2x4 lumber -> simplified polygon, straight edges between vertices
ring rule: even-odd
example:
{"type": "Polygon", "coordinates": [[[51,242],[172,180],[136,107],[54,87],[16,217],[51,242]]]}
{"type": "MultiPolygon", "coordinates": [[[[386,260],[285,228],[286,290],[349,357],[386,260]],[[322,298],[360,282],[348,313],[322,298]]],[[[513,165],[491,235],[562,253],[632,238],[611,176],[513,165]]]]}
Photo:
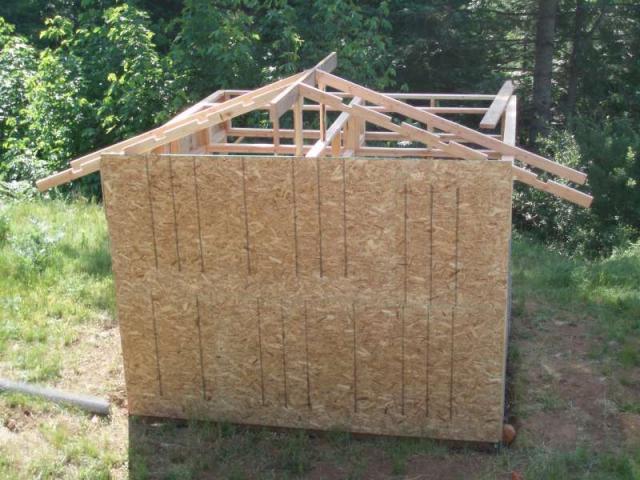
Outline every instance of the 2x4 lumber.
{"type": "MultiPolygon", "coordinates": [[[[438,106],[434,107],[428,106],[414,106],[415,108],[435,114],[467,114],[478,115],[483,114],[489,109],[482,107],[462,107],[458,106],[444,107],[438,106]]],[[[304,111],[310,111],[319,112],[324,107],[326,112],[336,111],[336,109],[322,105],[306,104],[302,106],[304,111]]],[[[370,109],[381,112],[389,112],[394,110],[392,109],[381,106],[370,106],[370,109]]],[[[336,94],[332,90],[331,94],[336,94]]],[[[344,95],[339,97],[344,99],[344,95]]],[[[268,106],[264,109],[269,110],[268,106]]]]}
{"type": "MultiPolygon", "coordinates": [[[[495,94],[452,94],[430,93],[416,93],[394,92],[384,93],[393,98],[408,100],[439,100],[462,101],[491,101],[495,98],[495,94]]],[[[236,96],[249,92],[251,90],[228,89],[224,91],[227,95],[236,96]]],[[[330,92],[342,97],[345,96],[350,96],[343,92],[330,92]]]]}
{"type": "Polygon", "coordinates": [[[207,107],[213,106],[223,99],[225,95],[225,90],[218,90],[175,116],[163,125],[170,125],[191,115],[207,107]]]}
{"type": "MultiPolygon", "coordinates": [[[[545,182],[541,180],[532,172],[517,166],[513,164],[514,178],[533,187],[587,208],[591,205],[592,197],[569,187],[553,181],[549,181],[545,182]]],[[[517,97],[514,95],[510,95],[503,113],[502,131],[503,141],[510,145],[515,145],[516,139],[517,111],[517,97]]],[[[502,155],[501,159],[507,161],[513,162],[514,156],[502,155]]]]}
{"type": "Polygon", "coordinates": [[[455,134],[483,147],[495,150],[504,155],[511,155],[524,163],[538,168],[563,178],[579,184],[584,184],[587,178],[586,174],[515,146],[509,145],[500,140],[485,135],[472,129],[431,113],[423,111],[403,102],[341,78],[326,72],[318,72],[318,76],[329,86],[363,98],[367,102],[375,103],[392,108],[398,113],[446,132],[455,134]]]}
{"type": "MultiPolygon", "coordinates": [[[[226,143],[224,144],[213,144],[206,147],[206,151],[210,153],[227,153],[250,154],[268,154],[266,155],[281,154],[301,156],[296,151],[296,145],[291,145],[281,144],[277,146],[271,143],[257,143],[253,144],[243,143],[226,143]]],[[[302,149],[304,154],[312,148],[310,145],[303,145],[302,149]]]]}
{"type": "Polygon", "coordinates": [[[294,142],[296,149],[296,155],[301,156],[303,153],[304,140],[303,135],[303,113],[302,108],[303,98],[299,95],[295,100],[293,116],[294,122],[294,142]]]}
{"type": "Polygon", "coordinates": [[[280,125],[279,118],[276,118],[272,120],[272,123],[273,127],[272,132],[273,144],[277,146],[278,145],[280,144],[280,138],[281,134],[280,129],[280,125]]]}
{"type": "Polygon", "coordinates": [[[342,132],[338,131],[336,135],[333,138],[331,142],[331,155],[334,157],[338,157],[340,154],[342,147],[342,132]]]}
{"type": "MultiPolygon", "coordinates": [[[[504,142],[509,145],[515,145],[516,141],[517,111],[517,96],[511,96],[508,101],[503,117],[504,117],[502,134],[504,142]]],[[[501,159],[513,162],[514,157],[510,155],[503,155],[501,159]]]]}
{"type": "MultiPolygon", "coordinates": [[[[247,94],[245,98],[238,97],[192,115],[175,124],[159,128],[151,132],[153,134],[144,136],[137,141],[126,146],[119,153],[124,153],[128,155],[145,153],[157,146],[172,142],[180,139],[192,132],[207,127],[219,124],[238,116],[254,110],[259,106],[263,106],[285,86],[288,82],[284,84],[272,85],[247,94]]],[[[98,164],[95,169],[99,169],[99,157],[94,161],[98,164]]],[[[83,170],[89,163],[80,165],[83,170]]]]}
{"type": "MultiPolygon", "coordinates": [[[[382,131],[366,131],[365,136],[366,140],[377,141],[395,141],[402,140],[402,136],[394,132],[382,131]]],[[[460,143],[464,143],[467,141],[453,134],[443,133],[437,133],[438,137],[439,137],[443,140],[453,140],[460,143]]],[[[492,135],[496,137],[498,135],[492,135]]]]}
{"type": "MultiPolygon", "coordinates": [[[[326,105],[322,103],[318,105],[319,113],[319,121],[320,139],[325,141],[326,133],[326,105]]],[[[322,83],[318,83],[318,88],[322,91],[326,90],[326,86],[322,83]]]]}
{"type": "Polygon", "coordinates": [[[316,71],[323,71],[332,72],[337,66],[337,56],[336,52],[332,52],[312,68],[306,71],[294,82],[286,88],[278,95],[270,101],[269,106],[271,118],[272,122],[276,118],[280,118],[284,113],[290,109],[299,95],[299,87],[303,84],[316,85],[316,71]]]}
{"type": "Polygon", "coordinates": [[[504,112],[507,107],[507,104],[515,89],[513,82],[507,79],[501,87],[492,103],[480,122],[480,127],[484,129],[491,129],[495,128],[503,115],[504,112]]]}
{"type": "MultiPolygon", "coordinates": [[[[332,155],[335,154],[336,147],[332,143],[334,138],[340,133],[347,123],[350,117],[349,112],[342,112],[327,130],[324,138],[320,138],[313,146],[306,156],[310,158],[314,158],[320,156],[327,146],[327,145],[332,144],[332,155]]],[[[351,106],[361,103],[360,97],[356,97],[348,104],[351,106]]]]}
{"type": "Polygon", "coordinates": [[[546,182],[539,179],[535,173],[520,167],[513,165],[514,178],[519,181],[528,185],[532,186],[537,189],[551,194],[569,201],[583,207],[589,208],[593,200],[593,197],[584,193],[551,180],[546,182]]]}
{"type": "MultiPolygon", "coordinates": [[[[268,128],[235,127],[234,127],[227,132],[229,136],[244,136],[248,138],[272,138],[274,135],[274,129],[268,128]]],[[[319,130],[311,129],[303,129],[303,138],[308,139],[320,139],[320,134],[319,130]]],[[[279,129],[278,133],[280,138],[294,138],[294,129],[279,129]]],[[[214,144],[218,142],[210,142],[214,144]]]]}
{"type": "Polygon", "coordinates": [[[119,153],[125,148],[139,141],[144,138],[158,135],[168,128],[183,125],[193,119],[200,120],[204,120],[210,114],[247,101],[256,97],[264,93],[283,88],[298,79],[303,73],[299,73],[277,81],[255,90],[249,91],[245,94],[207,108],[183,118],[176,122],[171,121],[157,128],[89,154],[71,161],[71,166],[77,168],[93,159],[98,159],[104,153],[119,153]]]}
{"type": "MultiPolygon", "coordinates": [[[[400,125],[394,123],[390,117],[381,113],[373,111],[361,105],[356,105],[350,106],[343,103],[340,97],[337,97],[327,92],[323,92],[313,87],[302,85],[301,90],[302,95],[311,99],[319,103],[323,102],[335,108],[354,115],[380,127],[396,132],[408,138],[425,144],[434,148],[438,148],[454,156],[462,156],[462,158],[479,159],[485,159],[488,157],[482,153],[461,145],[454,142],[446,143],[441,142],[438,136],[425,130],[411,125],[405,122],[400,125]]],[[[348,146],[351,151],[354,148],[348,146]]]]}
{"type": "MultiPolygon", "coordinates": [[[[219,118],[212,117],[220,112],[242,104],[248,100],[270,91],[278,91],[298,79],[303,74],[296,74],[230,100],[204,109],[181,119],[171,124],[166,124],[162,126],[96,151],[71,161],[71,168],[44,178],[35,183],[40,191],[44,191],[67,182],[72,181],[99,170],[100,166],[99,160],[101,155],[107,153],[122,153],[124,149],[136,145],[143,145],[147,152],[165,142],[161,143],[154,137],[164,138],[164,132],[168,129],[174,129],[185,126],[188,133],[219,123],[219,118]]],[[[178,138],[182,135],[178,135],[174,138],[178,138]]]]}
{"type": "Polygon", "coordinates": [[[347,122],[345,130],[345,147],[355,155],[364,141],[364,132],[366,128],[366,123],[360,115],[355,114],[350,116],[347,122]]]}
{"type": "MultiPolygon", "coordinates": [[[[234,127],[226,132],[222,132],[229,136],[234,137],[243,136],[249,138],[271,138],[275,135],[273,129],[265,128],[234,127]]],[[[376,141],[398,141],[403,139],[403,136],[395,132],[385,131],[365,131],[365,140],[376,141]]],[[[320,131],[315,129],[303,129],[303,138],[317,140],[320,138],[320,131]]],[[[442,140],[453,140],[462,143],[467,141],[453,134],[445,133],[436,133],[442,140]]],[[[279,138],[294,138],[294,129],[279,129],[279,138]]],[[[213,140],[209,143],[225,143],[219,139],[213,140]]],[[[491,134],[491,136],[498,138],[498,134],[491,134]]]]}

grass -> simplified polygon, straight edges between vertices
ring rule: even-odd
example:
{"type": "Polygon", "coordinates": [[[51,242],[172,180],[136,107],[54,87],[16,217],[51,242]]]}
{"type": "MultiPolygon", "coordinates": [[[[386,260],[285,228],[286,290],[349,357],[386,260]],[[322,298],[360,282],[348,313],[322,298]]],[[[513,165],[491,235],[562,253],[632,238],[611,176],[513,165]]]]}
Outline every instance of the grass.
{"type": "Polygon", "coordinates": [[[618,251],[608,258],[592,261],[579,258],[570,258],[549,250],[544,246],[521,237],[516,237],[513,243],[513,255],[514,315],[520,313],[526,300],[536,301],[542,307],[538,314],[543,318],[571,316],[576,312],[593,319],[594,333],[602,335],[607,340],[596,355],[614,357],[622,367],[640,367],[640,244],[634,245],[623,251],[618,251]]]}
{"type": "MultiPolygon", "coordinates": [[[[526,479],[640,479],[640,452],[617,444],[605,451],[586,446],[560,451],[526,443],[494,454],[452,449],[437,442],[411,439],[357,438],[338,430],[320,436],[300,431],[280,432],[204,422],[150,422],[134,419],[117,418],[96,422],[84,413],[25,396],[0,394],[0,419],[20,418],[27,440],[21,445],[0,441],[0,479],[53,478],[82,478],[183,479],[204,477],[236,479],[255,478],[303,478],[311,472],[327,472],[327,478],[369,478],[381,464],[387,479],[408,476],[417,458],[454,465],[472,457],[480,466],[472,466],[474,476],[493,479],[512,470],[521,471],[526,479]]],[[[88,202],[41,201],[5,204],[0,211],[0,376],[52,384],[58,382],[75,347],[90,333],[115,323],[114,293],[106,227],[102,207],[88,202]]],[[[516,319],[526,314],[535,329],[553,336],[555,322],[585,321],[596,342],[592,357],[604,366],[603,375],[617,375],[622,388],[637,388],[640,355],[640,245],[595,261],[567,257],[517,235],[513,243],[513,312],[516,319]]],[[[562,412],[568,403],[553,388],[553,375],[548,375],[541,390],[515,398],[521,410],[562,412]]],[[[527,380],[518,374],[526,365],[516,337],[527,335],[514,323],[516,338],[510,350],[510,362],[515,371],[513,382],[516,393],[528,390],[527,380]]],[[[618,411],[640,414],[637,397],[618,401],[618,411]]]]}
{"type": "Polygon", "coordinates": [[[12,367],[14,376],[28,381],[47,381],[60,377],[63,347],[73,344],[77,339],[82,326],[114,318],[114,298],[106,227],[102,209],[94,204],[79,202],[69,203],[55,202],[13,203],[0,210],[0,289],[3,293],[0,303],[0,354],[12,367]]]}

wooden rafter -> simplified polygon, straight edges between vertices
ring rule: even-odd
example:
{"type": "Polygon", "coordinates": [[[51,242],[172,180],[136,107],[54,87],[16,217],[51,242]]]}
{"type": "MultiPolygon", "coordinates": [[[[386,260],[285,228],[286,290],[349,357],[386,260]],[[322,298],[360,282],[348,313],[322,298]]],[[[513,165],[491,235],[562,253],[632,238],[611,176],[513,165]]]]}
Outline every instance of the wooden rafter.
{"type": "Polygon", "coordinates": [[[507,80],[502,86],[489,108],[484,115],[480,123],[480,127],[484,129],[491,129],[496,128],[507,107],[507,104],[515,89],[513,82],[507,80]]]}
{"type": "Polygon", "coordinates": [[[353,95],[361,96],[365,101],[386,106],[407,117],[449,133],[454,133],[474,143],[499,152],[504,155],[511,155],[522,162],[579,184],[584,184],[586,180],[586,174],[552,161],[544,157],[527,151],[518,147],[509,145],[498,139],[486,136],[470,128],[428,112],[421,110],[401,101],[333,75],[326,72],[318,72],[319,77],[328,85],[353,95]]]}
{"type": "Polygon", "coordinates": [[[79,178],[100,169],[100,159],[103,154],[186,153],[267,154],[306,156],[312,158],[327,156],[429,157],[487,161],[498,159],[511,162],[515,180],[585,207],[591,205],[592,197],[567,185],[540,176],[526,167],[532,167],[575,183],[585,184],[585,174],[516,146],[516,121],[517,103],[512,82],[507,81],[496,95],[474,94],[448,94],[380,93],[331,74],[337,63],[337,56],[333,53],[308,70],[251,91],[233,90],[217,91],[177,115],[159,127],[71,161],[70,168],[38,181],[37,186],[42,191],[79,178]],[[269,111],[273,128],[233,127],[231,120],[250,111],[269,111]],[[481,128],[502,128],[500,133],[485,134],[442,116],[462,114],[482,114],[481,128]],[[459,105],[439,106],[439,100],[492,102],[485,107],[459,105]],[[280,129],[280,116],[288,110],[293,110],[294,129],[280,129]],[[319,116],[319,130],[305,128],[304,112],[319,116]],[[425,145],[419,148],[393,143],[407,140],[425,145]],[[327,112],[340,112],[333,122],[327,126],[327,112]],[[254,143],[257,139],[271,139],[271,143],[254,143]],[[427,101],[427,105],[414,105],[407,102],[427,101]],[[367,125],[374,125],[374,131],[367,130],[367,125]],[[394,116],[402,117],[407,121],[399,121],[394,116]],[[314,144],[305,144],[305,140],[312,140],[314,144]],[[306,97],[313,103],[303,103],[306,97]]]}
{"type": "Polygon", "coordinates": [[[321,71],[332,72],[337,66],[337,56],[336,52],[332,52],[312,68],[306,71],[295,81],[285,88],[274,98],[269,103],[271,121],[274,122],[282,116],[287,111],[292,108],[299,95],[299,87],[304,84],[316,86],[316,75],[317,71],[321,71]]]}
{"type": "MultiPolygon", "coordinates": [[[[297,74],[218,104],[206,108],[174,122],[170,121],[157,128],[71,161],[71,168],[49,176],[35,183],[42,192],[99,170],[100,166],[99,161],[101,155],[108,153],[123,153],[130,148],[129,153],[143,153],[151,150],[159,145],[168,143],[172,140],[222,122],[237,115],[253,110],[255,106],[254,99],[259,98],[268,93],[280,90],[298,79],[303,74],[297,74]]],[[[268,101],[272,99],[263,97],[263,101],[268,101]]]]}
{"type": "MultiPolygon", "coordinates": [[[[350,117],[349,112],[342,112],[338,117],[326,131],[324,138],[321,137],[313,146],[306,156],[312,158],[320,156],[328,145],[332,144],[333,140],[345,127],[350,117]]],[[[348,105],[352,107],[361,103],[361,99],[359,97],[355,97],[348,105]]]]}

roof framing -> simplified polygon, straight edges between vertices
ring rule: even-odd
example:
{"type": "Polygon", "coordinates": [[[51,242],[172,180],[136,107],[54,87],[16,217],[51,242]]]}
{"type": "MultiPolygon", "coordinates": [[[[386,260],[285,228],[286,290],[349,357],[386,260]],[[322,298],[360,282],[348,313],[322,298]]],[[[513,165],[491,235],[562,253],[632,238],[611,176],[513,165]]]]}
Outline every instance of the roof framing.
{"type": "Polygon", "coordinates": [[[511,161],[515,180],[582,206],[589,207],[593,197],[561,183],[542,178],[529,167],[580,185],[585,184],[587,176],[583,173],[516,146],[517,100],[513,83],[507,80],[496,95],[380,93],[332,74],[337,65],[337,55],[333,52],[310,69],[251,91],[239,90],[222,90],[215,92],[160,126],[149,131],[71,161],[68,169],[51,175],[36,182],[41,191],[75,180],[100,169],[100,158],[103,154],[186,153],[266,154],[316,157],[335,156],[432,157],[492,161],[498,159],[511,161]],[[233,127],[232,119],[259,110],[268,112],[272,128],[233,127]],[[484,129],[500,129],[500,133],[483,133],[444,116],[483,115],[479,126],[484,129]],[[293,111],[293,129],[280,128],[281,117],[289,111],[293,111]],[[304,112],[313,112],[316,129],[305,128],[304,112]],[[487,107],[468,106],[469,101],[477,103],[491,101],[487,107]],[[327,121],[334,111],[339,114],[327,128],[327,121]],[[256,139],[270,138],[272,143],[256,143],[256,139]],[[465,105],[440,105],[443,101],[461,103],[465,105]],[[410,103],[429,101],[428,105],[417,105],[410,103]],[[411,143],[422,144],[419,148],[411,143]]]}

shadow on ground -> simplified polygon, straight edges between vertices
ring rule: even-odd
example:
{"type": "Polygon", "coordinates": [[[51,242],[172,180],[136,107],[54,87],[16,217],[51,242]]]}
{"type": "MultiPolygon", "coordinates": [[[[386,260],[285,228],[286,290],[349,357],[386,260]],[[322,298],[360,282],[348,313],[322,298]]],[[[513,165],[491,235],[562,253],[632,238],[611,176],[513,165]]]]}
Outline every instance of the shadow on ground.
{"type": "Polygon", "coordinates": [[[129,421],[129,470],[131,479],[268,479],[298,478],[313,479],[384,479],[393,478],[454,479],[475,477],[486,462],[496,458],[495,451],[485,445],[477,446],[472,451],[466,446],[454,447],[430,440],[419,439],[356,437],[344,432],[313,432],[252,427],[206,422],[197,422],[137,417],[131,417],[129,421]]]}

